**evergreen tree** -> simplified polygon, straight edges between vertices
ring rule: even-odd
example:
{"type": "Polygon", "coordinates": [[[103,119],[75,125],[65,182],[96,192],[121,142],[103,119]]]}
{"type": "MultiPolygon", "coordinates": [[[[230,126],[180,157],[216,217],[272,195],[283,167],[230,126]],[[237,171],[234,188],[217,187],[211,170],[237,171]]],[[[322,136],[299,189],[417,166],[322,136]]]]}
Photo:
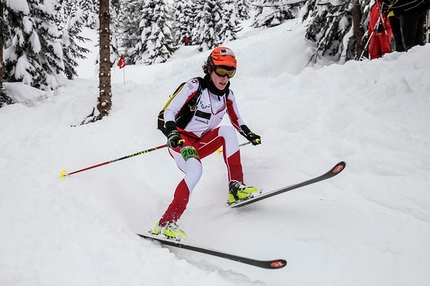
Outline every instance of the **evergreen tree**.
{"type": "Polygon", "coordinates": [[[306,4],[305,11],[306,9],[303,19],[309,21],[305,37],[310,40],[316,43],[316,49],[310,61],[316,62],[320,56],[325,56],[337,61],[343,62],[354,58],[354,46],[355,40],[353,36],[352,21],[352,15],[350,10],[352,6],[350,0],[343,0],[334,4],[327,2],[322,3],[318,0],[309,0],[306,4]]]}
{"type": "Polygon", "coordinates": [[[140,0],[125,0],[121,2],[121,6],[119,18],[121,19],[118,28],[119,32],[118,37],[118,44],[122,53],[124,54],[125,58],[127,64],[135,64],[140,58],[146,48],[143,44],[141,36],[143,31],[141,24],[146,16],[142,12],[144,6],[144,2],[140,0]]]}
{"type": "Polygon", "coordinates": [[[60,35],[55,22],[55,15],[59,9],[58,2],[54,0],[44,3],[43,0],[28,1],[29,12],[16,11],[7,6],[5,10],[5,21],[9,27],[4,35],[5,39],[4,49],[5,53],[4,62],[4,80],[12,82],[22,82],[37,88],[46,90],[55,89],[59,86],[59,80],[64,69],[64,67],[61,43],[59,39],[60,35]]]}
{"type": "Polygon", "coordinates": [[[195,11],[195,4],[190,0],[179,0],[174,2],[173,7],[174,12],[173,19],[176,43],[180,42],[184,37],[188,37],[193,44],[192,33],[192,28],[194,25],[194,19],[196,14],[195,11]]]}
{"type": "Polygon", "coordinates": [[[110,38],[110,45],[111,63],[114,64],[120,56],[119,45],[119,39],[118,41],[120,27],[121,23],[121,16],[120,18],[121,10],[121,2],[123,1],[117,0],[111,0],[110,3],[110,11],[111,15],[110,28],[111,33],[110,38]]]}
{"type": "Polygon", "coordinates": [[[217,24],[221,22],[222,5],[221,1],[209,0],[198,0],[197,5],[197,12],[195,20],[195,25],[193,29],[193,33],[192,37],[196,42],[199,46],[199,50],[202,51],[211,49],[217,46],[223,42],[220,39],[220,34],[216,33],[217,29],[217,24]]]}
{"type": "Polygon", "coordinates": [[[237,0],[235,3],[236,7],[236,10],[237,18],[242,21],[250,19],[251,15],[250,14],[250,5],[248,0],[237,0]]]}
{"type": "MultiPolygon", "coordinates": [[[[4,48],[0,49],[0,69],[1,73],[0,82],[0,108],[4,105],[12,104],[13,102],[8,92],[3,86],[3,49],[4,48]]],[[[5,27],[4,22],[4,6],[5,6],[0,0],[0,31],[2,31],[0,35],[0,47],[4,47],[4,42],[3,31],[8,27],[5,27]]],[[[28,6],[23,5],[24,8],[25,6],[28,10],[28,6]]]]}
{"type": "Polygon", "coordinates": [[[82,36],[81,35],[83,24],[82,10],[76,6],[71,6],[69,11],[66,11],[65,15],[69,15],[67,21],[61,26],[65,26],[62,29],[62,44],[63,48],[64,70],[65,74],[68,79],[72,79],[78,76],[76,70],[78,66],[77,59],[86,59],[85,53],[86,54],[90,51],[85,48],[80,46],[76,41],[85,42],[89,40],[89,39],[82,36]]]}
{"type": "Polygon", "coordinates": [[[199,45],[199,50],[201,51],[213,49],[226,41],[237,39],[237,33],[240,29],[239,22],[235,15],[237,14],[232,0],[199,0],[196,7],[197,11],[196,17],[194,21],[195,25],[192,36],[195,43],[199,45]]]}
{"type": "Polygon", "coordinates": [[[78,7],[80,7],[82,11],[83,15],[84,26],[87,27],[94,29],[98,27],[99,25],[99,19],[98,21],[99,13],[99,0],[78,0],[76,3],[78,7]]]}
{"type": "Polygon", "coordinates": [[[256,12],[254,21],[252,26],[256,28],[263,27],[273,27],[281,24],[285,22],[286,20],[295,18],[295,13],[296,7],[300,5],[300,3],[290,4],[288,0],[256,0],[253,4],[256,8],[256,12]]]}
{"type": "Polygon", "coordinates": [[[174,43],[172,32],[172,18],[167,4],[161,0],[148,0],[144,1],[134,0],[125,0],[122,4],[120,19],[121,17],[119,40],[120,49],[124,50],[126,62],[133,64],[151,64],[164,62],[173,54],[177,47],[174,43]]]}
{"type": "Polygon", "coordinates": [[[243,28],[240,26],[240,22],[237,16],[237,12],[234,0],[224,0],[222,17],[221,24],[219,28],[218,32],[221,36],[222,42],[228,41],[232,41],[237,39],[237,33],[243,28]]]}
{"type": "Polygon", "coordinates": [[[142,10],[143,18],[139,26],[143,28],[141,36],[142,40],[143,54],[139,55],[140,57],[136,63],[143,63],[147,64],[162,63],[166,61],[174,52],[178,48],[174,45],[171,28],[172,26],[172,19],[168,10],[168,5],[162,0],[147,0],[142,10]]]}

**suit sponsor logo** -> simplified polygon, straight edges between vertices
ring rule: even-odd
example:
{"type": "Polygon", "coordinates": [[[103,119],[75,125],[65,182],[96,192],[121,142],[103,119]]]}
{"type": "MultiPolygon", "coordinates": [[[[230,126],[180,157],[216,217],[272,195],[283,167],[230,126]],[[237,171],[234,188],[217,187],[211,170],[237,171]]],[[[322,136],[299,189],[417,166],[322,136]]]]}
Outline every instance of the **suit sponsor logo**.
{"type": "Polygon", "coordinates": [[[199,118],[195,118],[195,121],[208,125],[209,125],[209,120],[207,120],[199,118]]]}
{"type": "Polygon", "coordinates": [[[199,102],[200,104],[201,109],[206,109],[210,108],[210,104],[205,104],[205,103],[201,101],[199,102]]]}

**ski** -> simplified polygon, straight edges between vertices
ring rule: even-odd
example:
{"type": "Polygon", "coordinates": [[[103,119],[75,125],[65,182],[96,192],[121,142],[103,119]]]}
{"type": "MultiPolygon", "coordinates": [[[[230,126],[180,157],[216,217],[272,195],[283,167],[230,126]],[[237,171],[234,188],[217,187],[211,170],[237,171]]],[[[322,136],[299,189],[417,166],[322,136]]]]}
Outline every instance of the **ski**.
{"type": "Polygon", "coordinates": [[[267,269],[277,269],[285,267],[287,263],[287,261],[283,259],[267,260],[268,261],[248,258],[235,255],[211,249],[204,247],[194,245],[183,242],[165,238],[149,234],[137,234],[143,238],[152,240],[157,241],[164,245],[176,247],[189,250],[206,254],[227,259],[246,264],[267,269]]]}
{"type": "Polygon", "coordinates": [[[296,189],[318,182],[331,178],[335,176],[341,172],[346,166],[345,162],[341,161],[334,166],[331,170],[326,173],[322,175],[303,182],[292,185],[275,190],[255,196],[255,197],[233,203],[229,205],[232,208],[237,208],[252,204],[257,202],[279,194],[284,193],[296,189]]]}

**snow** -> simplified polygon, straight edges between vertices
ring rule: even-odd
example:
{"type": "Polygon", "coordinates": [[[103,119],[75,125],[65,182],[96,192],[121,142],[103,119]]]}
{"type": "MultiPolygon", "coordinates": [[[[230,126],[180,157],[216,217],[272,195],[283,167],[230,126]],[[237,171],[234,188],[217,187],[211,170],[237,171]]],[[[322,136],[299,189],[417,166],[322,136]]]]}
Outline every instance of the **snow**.
{"type": "Polygon", "coordinates": [[[39,53],[41,49],[41,45],[38,34],[35,32],[37,31],[33,31],[32,36],[31,34],[30,40],[32,44],[31,46],[35,54],[39,53]]]}
{"type": "Polygon", "coordinates": [[[4,85],[4,86],[9,92],[13,97],[15,102],[20,103],[27,106],[34,106],[35,102],[42,101],[46,96],[45,92],[27,85],[20,82],[6,82],[2,84],[4,85]]]}
{"type": "Polygon", "coordinates": [[[29,9],[28,4],[26,0],[6,0],[6,6],[15,11],[20,12],[24,12],[22,13],[27,14],[29,13],[29,9]]]}
{"type": "MultiPolygon", "coordinates": [[[[32,68],[31,67],[27,57],[24,53],[18,60],[16,64],[16,68],[15,77],[17,79],[21,79],[22,83],[29,85],[31,84],[33,80],[31,74],[27,70],[32,68]]],[[[15,102],[19,102],[18,100],[15,102]]]]}
{"type": "Polygon", "coordinates": [[[113,107],[110,115],[97,123],[80,126],[81,122],[97,104],[98,81],[94,63],[97,56],[97,36],[86,31],[94,40],[88,44],[95,51],[80,63],[79,78],[58,89],[55,96],[45,97],[38,92],[15,84],[5,85],[21,102],[0,109],[1,148],[0,169],[3,178],[0,182],[0,285],[252,285],[430,285],[430,109],[429,105],[430,77],[430,45],[416,47],[405,53],[393,53],[374,61],[351,61],[341,65],[306,67],[313,45],[303,39],[304,26],[290,22],[274,28],[244,30],[237,41],[226,43],[238,57],[238,71],[231,84],[242,116],[253,131],[262,136],[262,145],[241,147],[246,183],[270,190],[321,175],[341,160],[347,163],[346,169],[335,178],[262,201],[239,210],[225,207],[227,196],[226,172],[221,155],[215,153],[204,160],[204,173],[192,196],[187,210],[179,223],[188,235],[188,242],[243,256],[261,259],[287,259],[288,265],[280,270],[265,270],[236,262],[173,248],[163,248],[159,244],[141,239],[135,233],[149,230],[160,217],[171,200],[174,188],[182,176],[165,149],[126,159],[59,179],[60,170],[74,171],[164,144],[165,138],[156,128],[156,116],[170,95],[182,81],[202,74],[200,67],[210,52],[199,53],[194,46],[182,47],[167,63],[148,66],[141,65],[112,70],[113,107]]]}

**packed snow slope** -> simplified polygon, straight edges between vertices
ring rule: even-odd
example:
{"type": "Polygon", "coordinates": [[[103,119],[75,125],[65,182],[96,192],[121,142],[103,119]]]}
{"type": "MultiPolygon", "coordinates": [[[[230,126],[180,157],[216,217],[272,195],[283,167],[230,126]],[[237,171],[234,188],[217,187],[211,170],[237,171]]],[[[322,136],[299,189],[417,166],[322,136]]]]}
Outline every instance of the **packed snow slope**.
{"type": "MultiPolygon", "coordinates": [[[[430,284],[430,45],[416,47],[405,53],[392,53],[378,60],[306,68],[313,46],[303,38],[304,26],[290,22],[275,28],[243,31],[239,40],[225,44],[235,51],[238,61],[238,73],[231,81],[242,116],[253,131],[263,137],[261,146],[248,145],[241,148],[246,183],[267,191],[306,180],[324,173],[341,160],[347,163],[346,169],[335,178],[262,201],[242,209],[227,208],[227,174],[221,155],[216,153],[203,160],[204,174],[193,193],[187,210],[179,223],[188,235],[188,242],[247,257],[262,259],[287,259],[288,265],[280,270],[265,270],[232,261],[173,248],[165,248],[156,243],[139,238],[135,233],[148,231],[164,212],[182,175],[164,148],[59,179],[61,169],[71,172],[164,144],[166,139],[156,128],[156,116],[171,92],[183,81],[202,74],[201,67],[209,52],[198,53],[196,47],[182,47],[167,63],[150,66],[128,66],[120,71],[116,66],[112,71],[113,107],[109,116],[96,123],[79,125],[97,104],[98,80],[94,64],[97,54],[91,54],[80,66],[81,78],[68,83],[53,94],[45,95],[17,84],[6,84],[20,103],[0,108],[0,174],[0,285],[149,285],[153,286],[228,285],[309,285],[422,286],[430,284]]],[[[87,44],[95,50],[96,35],[90,33],[95,41],[87,44]]]]}

